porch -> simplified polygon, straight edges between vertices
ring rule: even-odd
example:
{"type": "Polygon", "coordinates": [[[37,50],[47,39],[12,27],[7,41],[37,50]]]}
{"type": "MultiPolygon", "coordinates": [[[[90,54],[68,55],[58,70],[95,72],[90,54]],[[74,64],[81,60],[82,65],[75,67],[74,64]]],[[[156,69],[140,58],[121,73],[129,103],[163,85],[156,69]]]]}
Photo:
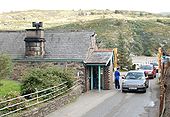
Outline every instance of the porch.
{"type": "Polygon", "coordinates": [[[112,74],[113,68],[113,51],[111,50],[97,50],[99,51],[94,51],[84,64],[85,66],[85,85],[86,91],[93,90],[98,90],[100,92],[102,90],[107,90],[112,89],[113,85],[113,72],[112,74]]]}

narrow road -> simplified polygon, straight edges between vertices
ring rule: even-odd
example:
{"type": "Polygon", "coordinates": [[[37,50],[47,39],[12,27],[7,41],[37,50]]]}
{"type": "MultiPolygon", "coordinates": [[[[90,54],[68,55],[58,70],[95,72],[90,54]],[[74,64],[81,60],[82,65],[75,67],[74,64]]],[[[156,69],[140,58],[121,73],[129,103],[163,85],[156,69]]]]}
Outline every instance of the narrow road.
{"type": "Polygon", "coordinates": [[[148,88],[146,93],[123,93],[119,90],[102,91],[101,93],[95,92],[96,91],[89,93],[91,94],[85,94],[79,98],[76,102],[66,106],[66,107],[56,111],[56,112],[50,114],[48,117],[158,117],[158,113],[159,99],[158,95],[159,91],[159,86],[157,85],[157,81],[155,78],[154,80],[150,80],[150,87],[148,88]]]}
{"type": "Polygon", "coordinates": [[[158,88],[156,84],[156,80],[150,80],[150,88],[148,88],[146,93],[122,93],[118,92],[117,94],[107,99],[103,102],[94,108],[92,109],[84,115],[81,117],[143,117],[157,117],[156,115],[159,113],[149,113],[154,110],[150,109],[153,108],[155,106],[155,102],[158,101],[157,94],[156,95],[157,91],[158,88]],[[147,107],[149,111],[147,113],[147,107]]]}

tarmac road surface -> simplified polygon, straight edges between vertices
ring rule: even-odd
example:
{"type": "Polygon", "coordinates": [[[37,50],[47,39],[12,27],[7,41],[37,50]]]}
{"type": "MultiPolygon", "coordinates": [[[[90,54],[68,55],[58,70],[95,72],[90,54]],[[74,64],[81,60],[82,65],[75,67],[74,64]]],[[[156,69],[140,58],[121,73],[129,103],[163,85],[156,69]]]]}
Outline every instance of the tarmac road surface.
{"type": "Polygon", "coordinates": [[[103,90],[99,93],[97,90],[91,91],[80,96],[74,103],[67,105],[64,107],[48,115],[47,117],[158,117],[159,111],[159,86],[157,83],[157,79],[152,79],[154,80],[150,80],[150,87],[148,88],[146,93],[123,93],[119,90],[114,90],[116,89],[110,90],[103,90]]]}

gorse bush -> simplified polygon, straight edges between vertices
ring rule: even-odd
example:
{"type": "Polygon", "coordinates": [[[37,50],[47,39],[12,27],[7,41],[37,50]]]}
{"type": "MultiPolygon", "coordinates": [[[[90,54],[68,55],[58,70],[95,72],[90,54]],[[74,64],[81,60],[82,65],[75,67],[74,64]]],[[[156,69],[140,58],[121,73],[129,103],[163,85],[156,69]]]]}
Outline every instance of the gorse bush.
{"type": "Polygon", "coordinates": [[[40,90],[50,87],[55,86],[56,86],[66,81],[67,81],[67,88],[71,87],[73,83],[74,79],[74,71],[72,70],[61,69],[60,67],[60,69],[56,67],[50,67],[46,68],[34,68],[30,70],[23,76],[23,80],[24,79],[21,86],[21,93],[22,95],[35,92],[37,90],[35,89],[40,90]]]}

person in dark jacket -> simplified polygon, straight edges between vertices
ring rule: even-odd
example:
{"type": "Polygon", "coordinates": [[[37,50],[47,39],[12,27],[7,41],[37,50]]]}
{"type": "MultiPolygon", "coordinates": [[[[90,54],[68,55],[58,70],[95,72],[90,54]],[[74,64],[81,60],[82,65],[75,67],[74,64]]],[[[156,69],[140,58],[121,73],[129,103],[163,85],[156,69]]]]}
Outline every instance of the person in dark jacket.
{"type": "Polygon", "coordinates": [[[119,82],[120,74],[119,69],[118,67],[114,74],[115,78],[115,87],[116,89],[120,89],[120,85],[119,82]]]}

